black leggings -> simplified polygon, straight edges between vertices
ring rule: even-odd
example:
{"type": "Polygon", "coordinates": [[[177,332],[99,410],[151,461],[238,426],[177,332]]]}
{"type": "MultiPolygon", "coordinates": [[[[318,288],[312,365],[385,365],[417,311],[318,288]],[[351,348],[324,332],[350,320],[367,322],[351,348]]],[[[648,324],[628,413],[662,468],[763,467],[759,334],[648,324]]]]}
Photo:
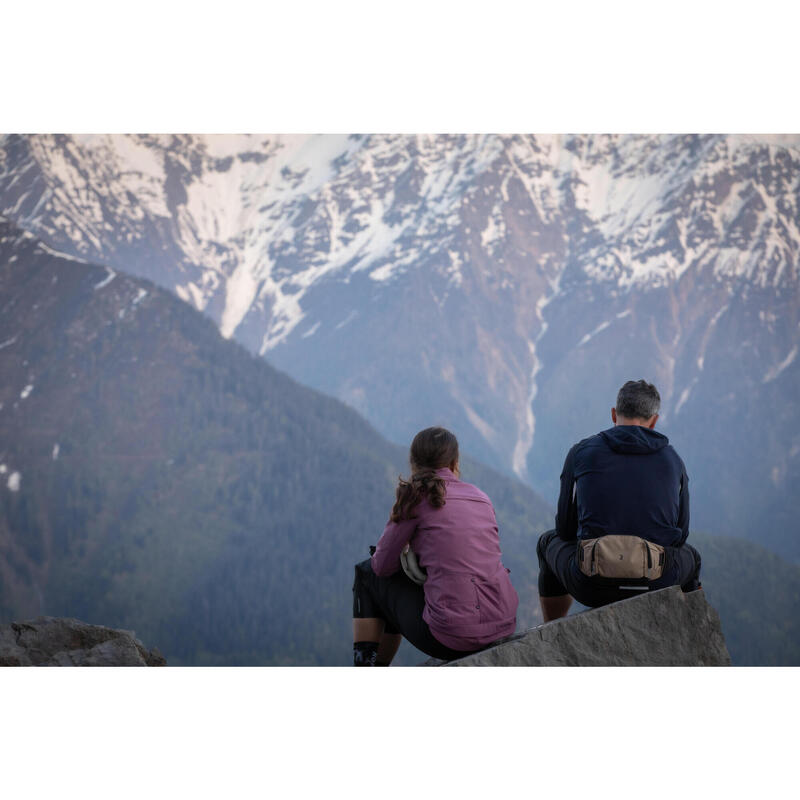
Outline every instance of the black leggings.
{"type": "Polygon", "coordinates": [[[401,634],[416,648],[432,657],[445,660],[453,660],[477,651],[473,650],[462,651],[449,648],[437,640],[422,617],[425,602],[423,587],[410,580],[402,570],[388,577],[377,576],[372,569],[371,560],[368,559],[355,565],[355,578],[353,586],[353,615],[355,619],[378,618],[386,621],[385,634],[401,634]]]}
{"type": "Polygon", "coordinates": [[[686,543],[680,547],[665,547],[665,564],[662,576],[655,581],[610,579],[597,576],[588,577],[578,567],[576,561],[577,541],[563,541],[554,529],[541,535],[537,547],[537,553],[539,561],[539,593],[542,598],[569,594],[585,607],[597,607],[645,592],[680,584],[685,593],[699,588],[700,556],[696,549],[686,543]],[[622,587],[633,585],[643,587],[639,590],[622,587]]]}

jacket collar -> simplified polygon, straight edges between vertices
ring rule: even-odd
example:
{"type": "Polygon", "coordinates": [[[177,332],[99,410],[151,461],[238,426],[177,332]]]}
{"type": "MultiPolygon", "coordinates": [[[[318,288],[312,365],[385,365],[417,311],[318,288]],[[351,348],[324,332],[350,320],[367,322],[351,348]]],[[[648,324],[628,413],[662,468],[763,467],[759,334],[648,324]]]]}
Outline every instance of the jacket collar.
{"type": "Polygon", "coordinates": [[[440,477],[447,481],[455,481],[459,480],[453,472],[446,467],[435,470],[435,474],[440,477]]]}

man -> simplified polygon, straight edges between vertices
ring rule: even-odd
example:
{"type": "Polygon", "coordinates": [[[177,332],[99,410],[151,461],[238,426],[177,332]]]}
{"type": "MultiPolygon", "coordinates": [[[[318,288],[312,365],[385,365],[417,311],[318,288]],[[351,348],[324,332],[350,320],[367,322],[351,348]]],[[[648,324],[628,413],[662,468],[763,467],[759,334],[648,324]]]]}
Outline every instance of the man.
{"type": "Polygon", "coordinates": [[[698,552],[686,542],[689,530],[689,502],[688,479],[683,462],[665,436],[654,430],[660,408],[660,396],[655,386],[642,380],[625,382],[610,413],[615,426],[575,444],[568,453],[563,467],[555,529],[542,534],[538,544],[540,601],[544,622],[565,616],[574,598],[584,605],[595,607],[651,590],[679,584],[685,592],[700,588],[699,575],[701,561],[698,552]]]}

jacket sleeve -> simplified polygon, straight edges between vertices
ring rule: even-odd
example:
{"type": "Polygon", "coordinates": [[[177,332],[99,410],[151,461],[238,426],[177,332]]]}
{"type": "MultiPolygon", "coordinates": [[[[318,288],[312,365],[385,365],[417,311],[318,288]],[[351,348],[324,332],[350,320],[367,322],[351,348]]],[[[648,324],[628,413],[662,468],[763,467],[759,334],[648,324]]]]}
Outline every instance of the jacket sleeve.
{"type": "Polygon", "coordinates": [[[571,448],[566,457],[560,478],[560,491],[555,522],[556,532],[561,539],[567,541],[573,541],[577,540],[578,518],[575,490],[574,461],[577,444],[571,448]]]}
{"type": "Polygon", "coordinates": [[[682,546],[687,540],[689,533],[690,505],[689,497],[688,476],[684,467],[682,472],[681,481],[681,487],[679,493],[679,510],[677,526],[681,529],[681,537],[677,546],[682,546]]]}
{"type": "Polygon", "coordinates": [[[408,519],[396,523],[389,520],[377,544],[375,553],[371,557],[372,568],[376,575],[383,576],[388,576],[393,574],[401,568],[400,557],[401,551],[410,540],[417,527],[418,519],[408,519]]]}

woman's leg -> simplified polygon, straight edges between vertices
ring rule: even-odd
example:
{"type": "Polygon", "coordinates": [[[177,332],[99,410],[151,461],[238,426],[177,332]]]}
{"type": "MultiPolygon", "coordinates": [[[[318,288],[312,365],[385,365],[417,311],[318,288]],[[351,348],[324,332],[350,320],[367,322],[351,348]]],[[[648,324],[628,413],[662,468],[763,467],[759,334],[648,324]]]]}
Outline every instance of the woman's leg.
{"type": "Polygon", "coordinates": [[[402,634],[384,632],[380,638],[376,661],[376,666],[389,666],[399,648],[403,638],[402,634]]]}
{"type": "Polygon", "coordinates": [[[388,665],[395,654],[403,636],[418,649],[430,656],[447,660],[468,654],[447,648],[434,638],[422,617],[425,603],[423,587],[413,582],[401,572],[387,577],[376,576],[372,570],[371,561],[367,560],[356,565],[355,571],[353,615],[354,619],[354,637],[361,636],[378,637],[367,639],[354,639],[354,657],[358,664],[368,660],[388,665]]]}
{"type": "Polygon", "coordinates": [[[403,638],[401,634],[391,633],[385,630],[386,624],[383,619],[375,618],[357,619],[353,618],[353,634],[354,652],[359,651],[359,661],[372,661],[372,650],[375,650],[374,666],[389,666],[398,650],[403,638]],[[373,649],[372,645],[376,645],[373,649]]]}
{"type": "Polygon", "coordinates": [[[374,617],[368,618],[353,618],[353,642],[364,641],[370,641],[379,642],[384,631],[385,625],[385,620],[374,617]]]}
{"type": "Polygon", "coordinates": [[[381,579],[372,572],[370,559],[356,565],[353,589],[353,624],[354,666],[389,666],[402,641],[402,637],[392,625],[387,623],[387,615],[384,611],[386,588],[383,584],[388,579],[381,579]]]}

